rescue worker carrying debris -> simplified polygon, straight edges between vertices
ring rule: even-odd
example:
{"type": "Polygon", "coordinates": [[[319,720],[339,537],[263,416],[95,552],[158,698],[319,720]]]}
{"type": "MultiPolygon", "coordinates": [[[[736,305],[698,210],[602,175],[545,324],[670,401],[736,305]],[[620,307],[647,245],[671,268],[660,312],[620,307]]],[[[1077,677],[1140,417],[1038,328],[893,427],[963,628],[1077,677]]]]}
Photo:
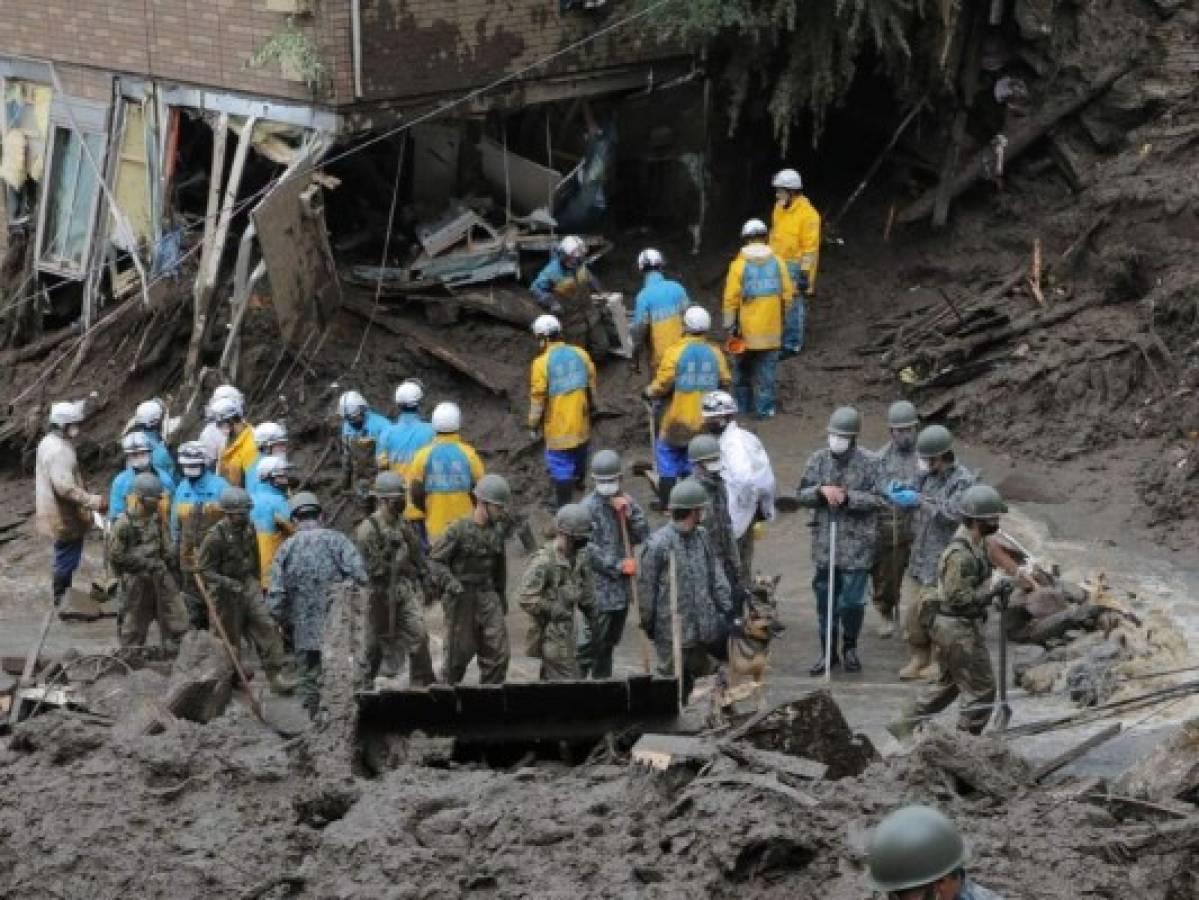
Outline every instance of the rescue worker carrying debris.
{"type": "Polygon", "coordinates": [[[652,534],[642,553],[639,587],[641,606],[641,626],[653,642],[658,659],[657,674],[667,677],[675,675],[672,609],[677,609],[681,633],[682,681],[684,701],[689,696],[696,678],[713,673],[715,665],[708,648],[726,641],[725,624],[732,620],[732,599],[730,586],[710,544],[706,530],[701,524],[708,502],[707,491],[694,479],[684,479],[673,487],[669,500],[671,521],[652,534]]]}
{"type": "Polygon", "coordinates": [[[892,812],[883,819],[871,835],[868,848],[868,866],[870,887],[890,900],[1004,900],[1001,896],[975,883],[967,875],[968,851],[958,830],[948,818],[937,810],[924,805],[909,805],[892,812]]]}
{"type": "Polygon", "coordinates": [[[587,555],[591,568],[596,608],[591,622],[580,636],[578,653],[582,675],[598,678],[611,678],[613,654],[623,635],[638,567],[632,552],[634,547],[643,543],[649,535],[648,521],[640,505],[621,488],[622,463],[620,457],[613,450],[600,450],[591,461],[591,473],[595,486],[581,504],[591,517],[592,530],[587,555]]]}
{"type": "Polygon", "coordinates": [[[182,444],[177,455],[182,477],[172,497],[170,522],[173,556],[179,568],[181,584],[192,625],[199,628],[206,627],[207,611],[195,582],[198,551],[205,536],[223,515],[219,505],[220,496],[229,485],[221,476],[208,471],[205,448],[199,441],[182,444]]]}
{"type": "Polygon", "coordinates": [[[705,428],[708,433],[718,438],[723,469],[721,474],[727,488],[729,512],[745,583],[752,581],[755,532],[759,522],[773,520],[775,513],[776,480],[766,451],[757,436],[739,426],[735,420],[738,408],[733,396],[724,391],[714,391],[704,396],[701,408],[705,428]]]}
{"type": "Polygon", "coordinates": [[[684,337],[665,352],[654,379],[643,394],[651,403],[670,398],[663,414],[654,448],[658,483],[659,501],[664,509],[675,483],[691,471],[686,451],[691,439],[703,429],[701,403],[704,395],[717,389],[727,389],[731,380],[728,365],[721,350],[705,338],[711,325],[711,317],[702,307],[692,306],[684,314],[684,337]]]}
{"type": "Polygon", "coordinates": [[[530,372],[530,402],[527,422],[531,439],[544,438],[546,467],[552,483],[555,509],[571,502],[575,486],[582,483],[586,466],[592,414],[597,387],[595,367],[589,355],[580,348],[563,342],[559,320],[551,315],[541,315],[531,326],[540,346],[539,354],[532,362],[530,372]]]}
{"type": "Polygon", "coordinates": [[[413,663],[410,680],[414,686],[426,686],[433,681],[423,610],[433,600],[433,586],[418,534],[411,522],[405,520],[406,487],[402,478],[392,472],[381,472],[376,478],[372,492],[378,501],[377,509],[356,528],[355,541],[363,557],[370,579],[370,608],[366,627],[365,654],[368,684],[376,678],[397,679],[408,656],[413,663]],[[429,668],[418,672],[421,662],[429,668]]]}
{"type": "Polygon", "coordinates": [[[811,509],[811,557],[815,570],[812,584],[818,613],[822,654],[808,672],[814,678],[826,670],[825,653],[831,657],[826,664],[834,669],[843,659],[846,672],[860,672],[862,667],[856,648],[864,616],[866,586],[873,561],[878,512],[886,505],[877,484],[877,463],[873,456],[856,445],[861,428],[860,412],[851,407],[840,407],[831,414],[828,426],[828,447],[809,456],[797,493],[799,505],[811,509]],[[828,645],[829,579],[833,577],[832,642],[828,645]],[[835,557],[830,559],[831,528],[836,526],[835,557]]]}
{"type": "Polygon", "coordinates": [[[901,679],[938,680],[940,672],[931,652],[931,636],[922,621],[921,608],[926,599],[935,598],[938,560],[961,522],[959,503],[966,490],[975,483],[975,476],[956,461],[951,433],[941,425],[931,425],[922,430],[917,437],[916,446],[918,473],[914,487],[916,496],[894,493],[891,501],[914,509],[913,536],[906,577],[902,588],[903,626],[910,653],[910,661],[897,673],[901,679]]]}
{"type": "Polygon", "coordinates": [[[508,482],[499,475],[487,474],[480,479],[474,492],[475,504],[471,515],[453,521],[430,550],[429,563],[445,609],[446,634],[443,680],[453,684],[461,682],[472,659],[477,656],[481,682],[487,684],[504,683],[510,659],[510,646],[505,620],[507,611],[505,542],[507,535],[507,507],[512,500],[508,482]]]}
{"type": "Polygon", "coordinates": [[[427,539],[430,544],[436,541],[455,520],[471,515],[475,505],[470,494],[484,474],[484,465],[473,447],[460,438],[461,414],[457,404],[446,402],[435,407],[432,417],[432,425],[436,434],[433,442],[419,450],[411,463],[409,487],[412,503],[424,514],[427,539]]]}
{"type": "Polygon", "coordinates": [[[252,495],[253,505],[251,520],[255,529],[260,567],[259,577],[263,590],[267,589],[270,569],[275,555],[281,543],[295,532],[291,523],[287,490],[294,470],[288,459],[275,456],[269,456],[261,460],[257,468],[258,490],[252,495]]]}
{"type": "Polygon", "coordinates": [[[689,444],[688,455],[692,468],[692,478],[702,485],[707,493],[709,503],[704,522],[710,545],[724,571],[732,592],[734,613],[739,616],[744,593],[748,590],[742,573],[740,557],[730,515],[727,490],[723,478],[723,466],[719,442],[714,436],[704,433],[693,438],[689,444]]]}
{"type": "Polygon", "coordinates": [[[782,353],[784,358],[797,354],[803,348],[806,326],[807,298],[814,295],[821,239],[821,217],[803,193],[802,179],[795,169],[784,169],[776,174],[772,182],[775,192],[776,203],[773,209],[770,233],[770,249],[785,263],[795,291],[794,301],[788,309],[783,328],[782,353]]]}
{"type": "Polygon", "coordinates": [[[92,523],[92,511],[106,512],[109,502],[101,495],[89,492],[82,479],[73,443],[78,436],[85,417],[85,401],[75,402],[59,402],[52,404],[49,417],[50,429],[37,446],[35,469],[35,516],[37,532],[53,540],[53,555],[51,565],[53,603],[58,606],[71,585],[74,573],[81,561],[84,539],[92,523]]]}
{"type": "Polygon", "coordinates": [[[168,544],[159,512],[159,504],[163,494],[163,484],[153,472],[143,471],[135,476],[128,497],[128,506],[115,521],[108,539],[108,561],[118,581],[118,634],[121,647],[140,647],[146,644],[150,623],[157,621],[163,647],[172,653],[177,652],[179,641],[189,626],[187,610],[175,581],[170,573],[168,544]]]}
{"type": "Polygon", "coordinates": [[[286,459],[289,443],[286,428],[278,423],[263,422],[253,428],[253,437],[258,455],[245,471],[245,488],[253,497],[261,484],[259,473],[260,466],[265,459],[272,457],[286,459]]]}
{"type": "Polygon", "coordinates": [[[239,411],[239,415],[244,415],[245,407],[245,398],[241,391],[233,385],[223,384],[215,389],[205,409],[206,424],[198,439],[207,451],[210,458],[219,459],[228,442],[227,432],[220,427],[215,419],[217,406],[227,399],[233,401],[239,411]]]}
{"type": "Polygon", "coordinates": [[[272,565],[266,603],[271,614],[283,629],[290,629],[299,677],[297,693],[310,716],[315,717],[319,707],[319,690],[322,667],[321,647],[332,591],[338,585],[349,581],[365,587],[369,579],[362,557],[352,542],[338,531],[323,527],[320,521],[321,504],[313,493],[302,492],[290,499],[291,520],[297,532],[281,545],[272,565]]]}
{"type": "Polygon", "coordinates": [[[243,487],[245,482],[245,473],[257,458],[258,450],[254,440],[253,431],[245,420],[242,405],[231,397],[213,401],[212,414],[215,424],[225,437],[225,445],[218,458],[216,473],[232,486],[243,487]]]}
{"type": "Polygon", "coordinates": [[[603,290],[585,263],[587,246],[581,238],[571,235],[562,239],[554,255],[532,283],[531,291],[536,301],[544,310],[560,319],[564,336],[569,343],[585,348],[595,356],[607,353],[608,339],[602,318],[592,299],[592,294],[603,290]]]}
{"type": "Polygon", "coordinates": [[[126,467],[114,477],[110,487],[108,507],[108,518],[115,521],[125,510],[127,499],[133,491],[133,485],[137,475],[144,472],[151,472],[159,477],[162,487],[161,493],[169,499],[174,487],[174,482],[168,473],[152,466],[153,447],[145,432],[131,431],[122,440],[122,450],[125,457],[126,467]]]}
{"type": "Polygon", "coordinates": [[[681,339],[683,334],[682,318],[690,303],[685,289],[679,282],[665,278],[662,272],[665,265],[664,257],[657,249],[647,248],[638,255],[638,268],[644,275],[644,285],[636,298],[632,321],[634,350],[633,355],[633,372],[641,372],[640,360],[644,356],[649,356],[651,373],[656,372],[666,351],[681,339]]]}
{"type": "MultiPolygon", "coordinates": [[[[425,394],[423,384],[413,377],[401,383],[395,390],[396,417],[380,438],[378,449],[378,463],[381,471],[389,471],[401,477],[407,486],[412,480],[412,463],[418,452],[434,441],[435,432],[431,424],[421,418],[420,411],[425,394]]],[[[404,518],[414,523],[423,544],[427,544],[423,512],[413,503],[406,503],[404,518]]]]}
{"type": "Polygon", "coordinates": [[[527,655],[541,660],[540,680],[577,680],[581,673],[577,652],[576,611],[582,613],[593,630],[595,600],[592,573],[587,547],[592,531],[591,514],[582,504],[567,503],[555,515],[555,537],[533,556],[523,576],[520,589],[520,606],[533,619],[528,631],[527,655]]]}
{"type": "Polygon", "coordinates": [[[236,487],[226,487],[221,494],[219,503],[224,516],[205,537],[198,553],[197,578],[215,607],[225,633],[234,652],[239,656],[243,636],[253,644],[260,658],[272,692],[276,694],[290,694],[295,688],[294,684],[283,679],[281,673],[284,660],[284,648],[279,629],[263,601],[258,580],[261,569],[256,536],[250,517],[253,502],[246,490],[236,487]]]}
{"type": "Polygon", "coordinates": [[[760,420],[775,416],[777,368],[785,318],[793,302],[794,288],[786,266],[766,243],[767,227],[760,219],[747,221],[742,230],[743,247],[729,267],[723,297],[724,326],[730,337],[730,349],[734,351],[735,381],[734,393],[740,410],[754,413],[760,420]]]}
{"type": "Polygon", "coordinates": [[[175,468],[171,454],[163,439],[163,422],[166,411],[164,403],[156,397],[138,404],[134,417],[134,428],[145,436],[149,442],[152,450],[151,464],[163,483],[167,493],[171,492],[169,484],[174,482],[175,468]]]}
{"type": "Polygon", "coordinates": [[[873,604],[881,619],[877,635],[885,639],[893,636],[899,609],[904,573],[908,565],[912,541],[913,502],[917,499],[914,487],[918,473],[918,458],[916,452],[916,431],[919,421],[916,407],[908,401],[898,401],[890,405],[887,416],[891,440],[877,452],[879,463],[879,482],[891,504],[878,515],[879,528],[871,577],[873,588],[873,604]]]}
{"type": "Polygon", "coordinates": [[[342,491],[356,490],[360,497],[365,498],[378,469],[377,450],[378,444],[391,423],[384,416],[370,409],[366,400],[359,392],[351,390],[341,394],[337,406],[342,419],[341,436],[342,491]]]}

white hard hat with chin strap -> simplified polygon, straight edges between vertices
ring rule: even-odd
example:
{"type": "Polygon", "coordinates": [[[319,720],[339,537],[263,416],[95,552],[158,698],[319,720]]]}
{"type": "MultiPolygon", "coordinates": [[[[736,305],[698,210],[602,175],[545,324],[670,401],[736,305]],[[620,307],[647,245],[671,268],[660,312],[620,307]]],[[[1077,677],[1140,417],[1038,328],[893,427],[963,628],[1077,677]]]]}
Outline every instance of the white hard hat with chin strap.
{"type": "Polygon", "coordinates": [[[461,413],[457,404],[450,402],[442,402],[434,409],[431,419],[432,425],[436,433],[455,433],[459,431],[461,426],[461,413]]]}
{"type": "Polygon", "coordinates": [[[533,323],[532,328],[534,335],[540,338],[549,338],[560,334],[562,329],[560,321],[557,317],[548,314],[544,314],[537,317],[533,323]]]}
{"type": "Polygon", "coordinates": [[[796,170],[788,168],[780,171],[775,175],[772,181],[772,186],[777,189],[783,189],[795,192],[801,192],[803,188],[801,176],[796,170]]]}
{"type": "Polygon", "coordinates": [[[703,334],[710,330],[711,326],[711,316],[704,308],[697,306],[692,306],[685,311],[683,319],[684,329],[688,334],[703,334]]]}
{"type": "Polygon", "coordinates": [[[52,404],[49,416],[49,421],[51,425],[61,428],[81,424],[85,418],[85,409],[83,401],[74,402],[64,401],[52,404]]]}
{"type": "Polygon", "coordinates": [[[575,258],[582,258],[586,253],[586,244],[577,236],[571,235],[566,237],[560,242],[558,250],[561,256],[575,258]]]}
{"type": "Polygon", "coordinates": [[[395,402],[397,406],[406,407],[416,407],[421,403],[424,397],[424,389],[422,383],[416,379],[407,379],[397,387],[395,394],[395,402]]]}
{"type": "Polygon", "coordinates": [[[770,232],[764,221],[757,219],[751,219],[746,222],[743,227],[741,233],[742,239],[747,239],[753,237],[764,237],[770,232]]]}
{"type": "Polygon", "coordinates": [[[639,254],[637,262],[639,271],[644,271],[648,269],[662,268],[665,264],[664,256],[656,249],[652,248],[646,248],[639,254]]]}
{"type": "Polygon", "coordinates": [[[160,427],[165,411],[164,403],[156,397],[139,404],[135,411],[134,420],[136,424],[144,428],[156,429],[160,427]]]}
{"type": "Polygon", "coordinates": [[[344,418],[352,417],[365,412],[368,407],[367,401],[359,392],[351,390],[343,393],[339,399],[339,413],[344,418]]]}

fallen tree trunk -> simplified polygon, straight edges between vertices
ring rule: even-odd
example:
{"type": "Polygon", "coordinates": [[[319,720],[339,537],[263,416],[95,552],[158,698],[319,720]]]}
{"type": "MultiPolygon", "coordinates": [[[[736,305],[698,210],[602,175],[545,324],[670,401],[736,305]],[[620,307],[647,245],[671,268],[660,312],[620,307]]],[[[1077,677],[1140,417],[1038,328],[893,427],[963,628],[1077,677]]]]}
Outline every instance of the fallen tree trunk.
{"type": "Polygon", "coordinates": [[[35,341],[23,347],[0,351],[0,366],[7,366],[36,359],[43,356],[62,343],[72,337],[79,334],[78,326],[74,323],[63,328],[50,333],[35,341]]]}

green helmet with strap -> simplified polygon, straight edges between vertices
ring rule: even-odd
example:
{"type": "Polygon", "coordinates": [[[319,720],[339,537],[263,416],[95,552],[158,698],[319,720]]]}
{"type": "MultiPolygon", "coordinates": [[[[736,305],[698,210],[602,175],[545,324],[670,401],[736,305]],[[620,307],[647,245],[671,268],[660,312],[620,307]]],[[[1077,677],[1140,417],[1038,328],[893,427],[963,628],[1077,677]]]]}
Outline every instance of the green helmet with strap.
{"type": "Polygon", "coordinates": [[[692,510],[706,507],[709,503],[707,491],[698,481],[692,478],[687,478],[677,483],[671,490],[669,497],[668,506],[670,510],[692,510]]]}
{"type": "Polygon", "coordinates": [[[910,428],[919,424],[919,417],[918,412],[914,404],[906,400],[901,400],[892,404],[888,409],[887,418],[890,428],[910,428]]]}
{"type": "Polygon", "coordinates": [[[827,430],[831,434],[857,438],[861,429],[861,415],[854,407],[844,406],[834,410],[830,417],[827,430]]]}
{"type": "Polygon", "coordinates": [[[590,536],[592,529],[592,521],[589,513],[583,505],[575,503],[565,505],[559,509],[555,516],[555,527],[558,532],[567,536],[579,538],[590,536]]]}
{"type": "Polygon", "coordinates": [[[383,499],[391,499],[402,498],[406,496],[406,486],[403,478],[395,472],[386,471],[378,474],[375,479],[372,492],[377,497],[383,499]]]}
{"type": "Polygon", "coordinates": [[[309,514],[319,514],[321,510],[321,504],[316,495],[307,491],[296,493],[289,501],[289,515],[293,519],[300,515],[309,514]]]}
{"type": "Polygon", "coordinates": [[[960,506],[964,516],[973,519],[996,519],[1009,510],[997,490],[987,484],[975,484],[967,489],[963,494],[960,506]]]}
{"type": "Polygon", "coordinates": [[[941,425],[930,425],[922,430],[917,437],[916,448],[918,456],[926,458],[938,457],[952,450],[953,442],[952,435],[948,429],[941,425]]]}
{"type": "Polygon", "coordinates": [[[496,474],[485,474],[479,481],[475,489],[475,495],[479,501],[505,508],[511,501],[511,490],[506,479],[496,474]]]}
{"type": "Polygon", "coordinates": [[[135,477],[132,484],[132,492],[140,498],[154,500],[160,498],[164,491],[163,485],[159,477],[152,472],[142,472],[135,477]]]}
{"type": "Polygon", "coordinates": [[[944,814],[928,806],[910,805],[894,811],[882,820],[871,836],[868,853],[869,879],[874,890],[886,893],[898,892],[928,885],[964,867],[967,860],[966,847],[955,825],[944,814]]]}
{"type": "Polygon", "coordinates": [[[620,457],[614,450],[605,449],[598,452],[592,459],[590,468],[592,477],[597,480],[610,480],[620,477],[622,473],[622,463],[620,457]]]}
{"type": "Polygon", "coordinates": [[[693,437],[688,446],[688,458],[690,462],[695,463],[708,461],[720,458],[721,454],[719,442],[715,436],[705,433],[693,437]]]}
{"type": "Polygon", "coordinates": [[[226,513],[248,513],[252,508],[253,502],[248,492],[239,487],[232,486],[224,489],[219,498],[219,507],[226,513]]]}

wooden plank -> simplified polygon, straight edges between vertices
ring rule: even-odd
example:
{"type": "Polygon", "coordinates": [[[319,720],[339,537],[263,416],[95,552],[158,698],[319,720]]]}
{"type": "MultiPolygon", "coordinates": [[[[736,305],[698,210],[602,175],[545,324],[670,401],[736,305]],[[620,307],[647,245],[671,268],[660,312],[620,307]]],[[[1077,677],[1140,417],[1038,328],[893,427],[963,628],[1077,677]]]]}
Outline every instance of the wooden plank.
{"type": "Polygon", "coordinates": [[[189,378],[198,365],[200,350],[207,325],[207,286],[208,258],[211,252],[219,219],[221,189],[224,172],[224,164],[229,132],[229,117],[227,113],[221,113],[214,128],[213,156],[209,176],[210,180],[204,225],[201,256],[193,289],[193,329],[185,364],[185,373],[189,378]]]}
{"type": "Polygon", "coordinates": [[[1082,757],[1092,750],[1120,734],[1123,729],[1122,723],[1116,722],[1102,729],[1071,748],[1045,762],[1034,769],[1033,780],[1039,782],[1051,774],[1082,757]]]}
{"type": "Polygon", "coordinates": [[[817,780],[823,778],[829,767],[823,763],[791,754],[759,749],[726,741],[719,744],[719,751],[747,767],[786,776],[803,779],[817,780]]]}

